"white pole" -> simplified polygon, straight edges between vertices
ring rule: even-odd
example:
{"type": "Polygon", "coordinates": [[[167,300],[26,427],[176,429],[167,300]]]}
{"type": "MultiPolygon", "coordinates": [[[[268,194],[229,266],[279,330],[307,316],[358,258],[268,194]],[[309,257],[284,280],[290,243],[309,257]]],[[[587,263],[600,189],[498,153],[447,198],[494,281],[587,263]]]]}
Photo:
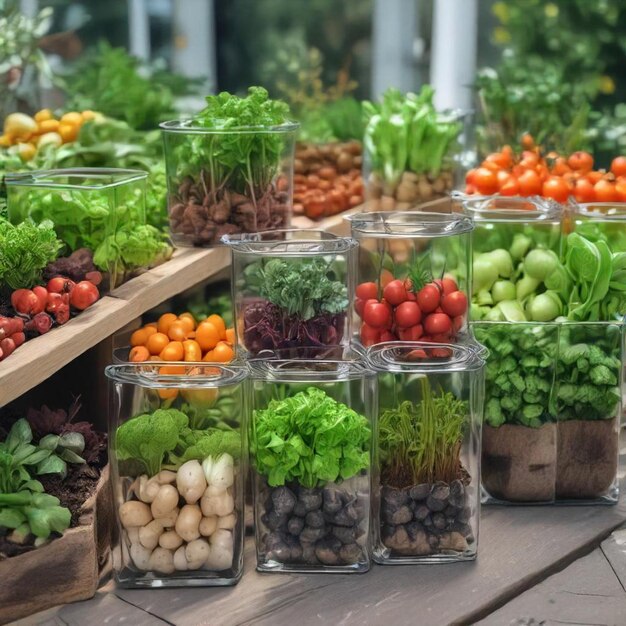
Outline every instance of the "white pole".
{"type": "Polygon", "coordinates": [[[471,87],[475,78],[476,62],[478,8],[477,0],[435,0],[434,6],[431,75],[431,83],[435,89],[435,103],[438,109],[460,109],[466,111],[472,109],[472,92],[471,87]]]}
{"type": "Polygon", "coordinates": [[[150,46],[149,19],[146,3],[146,0],[128,0],[130,54],[142,60],[150,60],[150,46]]]}

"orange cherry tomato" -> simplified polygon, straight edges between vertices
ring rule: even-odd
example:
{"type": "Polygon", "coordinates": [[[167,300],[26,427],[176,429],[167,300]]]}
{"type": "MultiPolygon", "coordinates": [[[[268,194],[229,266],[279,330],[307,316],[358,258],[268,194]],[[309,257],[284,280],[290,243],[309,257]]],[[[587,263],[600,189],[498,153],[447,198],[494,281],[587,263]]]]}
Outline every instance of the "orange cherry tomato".
{"type": "Polygon", "coordinates": [[[474,185],[480,194],[485,195],[492,195],[498,191],[498,182],[496,173],[489,169],[484,167],[481,167],[476,170],[474,177],[474,185]]]}
{"type": "Polygon", "coordinates": [[[182,361],[184,357],[184,348],[182,342],[178,341],[170,341],[160,354],[161,359],[165,361],[182,361]]]}
{"type": "Polygon", "coordinates": [[[541,181],[537,173],[534,170],[530,169],[523,172],[518,178],[519,189],[522,196],[531,196],[540,194],[542,189],[541,181]]]}
{"type": "Polygon", "coordinates": [[[203,358],[202,361],[207,362],[212,362],[214,361],[213,354],[213,350],[207,351],[203,358]]]}
{"type": "Polygon", "coordinates": [[[145,328],[141,328],[133,332],[130,338],[130,345],[134,347],[137,346],[145,346],[149,337],[148,333],[147,333],[145,328]]]}
{"type": "Polygon", "coordinates": [[[539,164],[539,156],[535,153],[531,151],[525,150],[522,154],[522,159],[520,162],[520,166],[527,168],[533,168],[539,164]]]}
{"type": "Polygon", "coordinates": [[[565,174],[571,172],[571,168],[569,167],[565,158],[561,157],[557,157],[552,167],[551,172],[553,175],[560,176],[565,174]]]}
{"type": "Polygon", "coordinates": [[[583,203],[594,202],[595,200],[595,194],[594,185],[586,178],[584,177],[577,180],[574,190],[574,196],[577,202],[583,203]]]}
{"type": "Polygon", "coordinates": [[[533,149],[535,147],[535,143],[534,139],[530,133],[524,133],[521,138],[521,143],[523,147],[527,150],[533,149]]]}
{"type": "Polygon", "coordinates": [[[226,331],[226,326],[224,321],[222,317],[216,314],[211,314],[205,321],[211,324],[217,329],[220,336],[220,339],[224,339],[226,331]]]}
{"type": "Polygon", "coordinates": [[[169,343],[170,341],[167,335],[161,332],[157,332],[148,337],[147,341],[146,346],[151,354],[155,355],[159,355],[163,350],[169,343]]]}
{"type": "Polygon", "coordinates": [[[597,202],[614,202],[619,201],[619,197],[615,183],[607,180],[601,179],[594,185],[594,189],[597,202]]]}
{"type": "Polygon", "coordinates": [[[583,151],[576,151],[570,155],[567,161],[568,166],[573,170],[582,171],[584,172],[592,170],[594,161],[592,155],[587,152],[583,151]]]}
{"type": "Polygon", "coordinates": [[[142,362],[150,360],[150,353],[146,347],[139,345],[132,347],[129,353],[129,362],[142,362]]]}
{"type": "Polygon", "coordinates": [[[212,323],[204,321],[200,323],[195,331],[196,335],[195,339],[201,347],[203,351],[212,350],[220,340],[220,332],[212,323]]]}
{"type": "Polygon", "coordinates": [[[184,360],[188,362],[197,362],[202,360],[202,351],[200,346],[197,341],[193,340],[183,340],[184,360]]]}
{"type": "Polygon", "coordinates": [[[520,186],[518,181],[516,177],[512,175],[508,175],[507,179],[500,185],[499,193],[504,196],[518,196],[520,193],[520,186]]]}
{"type": "Polygon", "coordinates": [[[474,169],[470,169],[466,174],[465,181],[467,185],[474,185],[474,180],[476,172],[476,171],[475,167],[474,169]]]}
{"type": "Polygon", "coordinates": [[[551,176],[543,183],[542,194],[544,197],[551,198],[560,203],[566,203],[570,193],[570,189],[566,181],[559,177],[555,176],[551,176]]]}
{"type": "Polygon", "coordinates": [[[626,156],[619,156],[614,158],[611,164],[611,172],[617,177],[622,176],[626,176],[626,156]]]}
{"type": "Polygon", "coordinates": [[[194,331],[196,327],[196,323],[195,319],[191,313],[185,312],[179,316],[178,321],[182,322],[188,332],[194,331]]]}
{"type": "Polygon", "coordinates": [[[174,388],[163,388],[158,390],[158,394],[161,399],[166,400],[172,400],[177,398],[178,394],[178,389],[174,388]]]}
{"type": "Polygon", "coordinates": [[[486,158],[485,162],[495,163],[499,168],[506,169],[510,168],[512,164],[512,155],[502,152],[489,154],[486,158]]]}
{"type": "Polygon", "coordinates": [[[147,324],[146,325],[145,323],[144,328],[153,328],[156,333],[158,329],[157,326],[157,322],[152,322],[147,324]]]}
{"type": "Polygon", "coordinates": [[[236,342],[235,329],[233,328],[230,328],[226,329],[226,340],[229,344],[234,345],[236,342]]]}
{"type": "Polygon", "coordinates": [[[615,190],[618,196],[618,200],[621,202],[626,202],[626,179],[620,177],[615,184],[615,190]]]}
{"type": "Polygon", "coordinates": [[[169,327],[167,334],[170,340],[174,341],[178,341],[183,342],[187,337],[187,332],[184,324],[180,321],[174,321],[169,327]]]}
{"type": "Polygon", "coordinates": [[[162,333],[167,335],[170,325],[177,320],[177,316],[172,313],[165,313],[159,318],[157,326],[158,332],[162,333]]]}
{"type": "Polygon", "coordinates": [[[156,325],[149,324],[144,326],[143,330],[144,330],[148,338],[152,335],[158,332],[157,329],[156,325]]]}
{"type": "Polygon", "coordinates": [[[234,351],[232,347],[228,345],[225,341],[220,341],[216,346],[213,351],[213,361],[223,363],[229,362],[233,359],[234,355],[234,351]]]}
{"type": "Polygon", "coordinates": [[[186,369],[184,365],[164,365],[159,368],[159,373],[163,375],[181,375],[185,374],[186,369]]]}

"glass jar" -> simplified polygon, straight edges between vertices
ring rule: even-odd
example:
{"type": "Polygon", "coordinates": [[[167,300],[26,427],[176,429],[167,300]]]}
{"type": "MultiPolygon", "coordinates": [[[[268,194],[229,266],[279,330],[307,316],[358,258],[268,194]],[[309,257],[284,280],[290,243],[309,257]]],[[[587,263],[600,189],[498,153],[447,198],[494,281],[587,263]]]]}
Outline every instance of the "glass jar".
{"type": "Polygon", "coordinates": [[[301,357],[306,357],[306,349],[322,346],[346,345],[349,341],[351,329],[350,311],[353,291],[353,258],[357,243],[353,240],[314,230],[286,230],[227,236],[222,239],[232,250],[232,284],[238,346],[252,357],[262,351],[295,348],[302,348],[301,357]]]}
{"type": "Polygon", "coordinates": [[[418,342],[391,342],[370,347],[367,354],[369,364],[378,374],[378,410],[374,441],[374,466],[372,486],[374,537],[374,561],[383,564],[397,564],[471,560],[476,557],[477,550],[480,498],[480,445],[483,404],[484,361],[472,347],[418,342]]]}
{"type": "Polygon", "coordinates": [[[248,409],[247,368],[232,365],[168,364],[164,363],[111,365],[105,371],[110,383],[109,455],[120,543],[114,549],[114,576],[119,585],[130,587],[219,586],[236,584],[242,574],[244,530],[244,484],[247,467],[244,420],[248,409]]]}
{"type": "Polygon", "coordinates": [[[364,200],[364,191],[361,173],[362,161],[362,145],[360,141],[331,141],[324,143],[306,142],[297,142],[295,149],[294,174],[294,215],[303,215],[312,220],[322,219],[362,204],[364,200]]]}
{"type": "Polygon", "coordinates": [[[160,125],[164,140],[168,195],[168,207],[171,238],[177,245],[210,247],[219,243],[223,235],[281,229],[289,227],[292,211],[292,185],[295,135],[299,125],[291,122],[273,127],[242,127],[225,130],[208,129],[195,125],[194,120],[165,122],[160,125]]]}
{"type": "Polygon", "coordinates": [[[253,409],[249,432],[250,456],[253,478],[257,563],[258,571],[321,572],[363,572],[369,570],[370,465],[371,461],[372,413],[375,391],[375,379],[361,358],[340,359],[284,360],[277,353],[276,358],[249,360],[253,385],[253,409]]]}
{"type": "Polygon", "coordinates": [[[527,503],[531,502],[616,503],[618,496],[617,480],[619,420],[621,414],[622,356],[623,323],[606,322],[570,322],[548,323],[478,322],[472,324],[476,338],[488,348],[482,451],[482,482],[485,502],[527,503]]]}
{"type": "Polygon", "coordinates": [[[605,240],[613,253],[626,252],[626,203],[622,202],[608,203],[589,203],[579,204],[572,201],[573,230],[592,241],[605,240]]]}
{"type": "Polygon", "coordinates": [[[466,330],[468,301],[470,237],[473,226],[471,219],[465,215],[422,212],[366,212],[349,216],[353,237],[359,242],[354,307],[355,329],[359,329],[355,340],[366,346],[386,341],[403,340],[444,341],[455,340],[466,330]],[[435,310],[441,305],[446,313],[440,313],[435,310]]]}
{"type": "Polygon", "coordinates": [[[135,228],[146,224],[145,199],[147,173],[139,170],[104,168],[73,168],[9,174],[6,175],[8,219],[15,225],[29,218],[38,223],[47,219],[53,222],[55,232],[71,252],[83,248],[90,249],[94,257],[95,265],[109,274],[109,283],[112,288],[120,283],[126,271],[136,269],[135,265],[121,262],[118,254],[111,255],[108,248],[119,246],[118,239],[125,237],[135,228]]]}

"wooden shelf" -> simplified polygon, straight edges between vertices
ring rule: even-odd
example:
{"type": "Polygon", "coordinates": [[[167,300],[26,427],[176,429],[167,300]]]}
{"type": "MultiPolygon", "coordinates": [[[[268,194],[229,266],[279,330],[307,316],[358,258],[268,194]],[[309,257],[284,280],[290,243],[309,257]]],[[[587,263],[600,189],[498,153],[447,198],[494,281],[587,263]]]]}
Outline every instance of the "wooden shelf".
{"type": "Polygon", "coordinates": [[[166,300],[215,275],[229,265],[229,251],[223,248],[211,249],[188,248],[176,250],[171,260],[129,281],[102,298],[94,305],[61,327],[55,328],[47,334],[28,341],[0,364],[0,408],[39,384],[86,351],[124,327],[142,314],[166,300]]]}

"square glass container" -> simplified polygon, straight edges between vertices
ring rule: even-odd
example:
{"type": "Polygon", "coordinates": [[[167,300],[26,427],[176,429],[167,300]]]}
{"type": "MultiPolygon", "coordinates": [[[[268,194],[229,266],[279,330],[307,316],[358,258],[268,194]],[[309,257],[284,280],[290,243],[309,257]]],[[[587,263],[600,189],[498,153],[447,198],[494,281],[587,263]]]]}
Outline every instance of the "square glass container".
{"type": "Polygon", "coordinates": [[[374,440],[374,465],[372,481],[374,561],[383,564],[427,563],[472,560],[477,554],[480,497],[480,446],[484,388],[484,361],[473,348],[467,346],[413,342],[389,342],[370,347],[367,352],[368,363],[377,372],[378,390],[378,409],[374,440]]]}
{"type": "Polygon", "coordinates": [[[571,214],[573,221],[573,230],[593,241],[604,239],[613,253],[626,252],[626,203],[622,202],[606,203],[583,203],[579,204],[571,200],[571,214]]]}
{"type": "Polygon", "coordinates": [[[365,212],[347,217],[351,224],[352,237],[359,243],[354,307],[355,341],[366,347],[381,342],[398,340],[413,341],[455,341],[467,327],[468,294],[470,261],[470,239],[473,226],[472,219],[463,214],[414,212],[365,212]],[[368,312],[369,300],[375,301],[373,311],[368,312]]]}
{"type": "Polygon", "coordinates": [[[168,209],[171,237],[176,245],[208,247],[219,244],[223,235],[289,228],[292,209],[292,187],[295,135],[299,125],[292,122],[273,127],[251,126],[219,130],[203,128],[192,120],[164,122],[160,125],[164,142],[168,195],[168,209]]]}
{"type": "Polygon", "coordinates": [[[245,420],[248,409],[248,369],[239,365],[169,364],[163,363],[113,365],[105,368],[110,387],[109,454],[119,541],[113,551],[114,578],[123,587],[221,586],[236,584],[242,575],[244,530],[244,483],[247,470],[247,453],[245,420]]]}
{"type": "Polygon", "coordinates": [[[373,375],[359,356],[348,360],[317,359],[311,360],[284,360],[278,354],[269,359],[251,359],[249,363],[253,382],[253,409],[250,425],[250,460],[253,478],[257,563],[258,571],[277,572],[313,572],[340,573],[363,572],[369,569],[370,472],[371,460],[372,416],[375,399],[375,383],[373,375]]]}
{"type": "Polygon", "coordinates": [[[93,252],[95,265],[109,273],[111,286],[115,286],[127,268],[111,261],[106,249],[116,246],[116,238],[125,236],[128,228],[146,224],[145,198],[147,173],[139,170],[107,168],[71,168],[10,174],[6,176],[8,217],[12,223],[19,223],[29,218],[38,224],[46,219],[52,220],[57,237],[64,242],[70,252],[87,247],[93,252]]]}
{"type": "Polygon", "coordinates": [[[240,349],[252,357],[262,352],[286,349],[300,349],[299,357],[307,357],[307,350],[325,346],[345,345],[349,342],[351,329],[350,308],[353,291],[353,264],[357,245],[354,240],[315,230],[286,230],[226,236],[222,240],[232,249],[231,280],[235,312],[237,341],[240,349]]]}
{"type": "Polygon", "coordinates": [[[621,390],[623,383],[623,324],[619,322],[573,322],[551,323],[477,322],[472,324],[476,338],[488,348],[482,450],[482,480],[484,501],[506,503],[617,503],[619,492],[617,477],[619,429],[622,406],[621,390]]]}

